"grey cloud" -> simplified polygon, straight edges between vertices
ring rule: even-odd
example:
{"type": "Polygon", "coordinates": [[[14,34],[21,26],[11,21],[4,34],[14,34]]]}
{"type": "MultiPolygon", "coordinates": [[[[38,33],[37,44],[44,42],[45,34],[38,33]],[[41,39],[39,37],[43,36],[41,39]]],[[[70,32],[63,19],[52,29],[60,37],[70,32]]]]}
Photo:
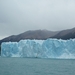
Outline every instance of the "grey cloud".
{"type": "Polygon", "coordinates": [[[44,29],[52,30],[56,31],[54,30],[59,30],[71,28],[75,26],[75,0],[0,0],[0,36],[6,36],[14,34],[18,34],[25,31],[29,30],[44,29]]]}

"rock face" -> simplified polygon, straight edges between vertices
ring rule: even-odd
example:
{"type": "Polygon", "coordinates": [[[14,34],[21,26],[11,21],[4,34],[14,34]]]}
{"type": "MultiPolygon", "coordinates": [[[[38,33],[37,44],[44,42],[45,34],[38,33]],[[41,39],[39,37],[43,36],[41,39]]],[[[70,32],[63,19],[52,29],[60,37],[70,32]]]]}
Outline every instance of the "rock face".
{"type": "Polygon", "coordinates": [[[63,40],[59,39],[61,40],[53,39],[48,39],[46,40],[22,40],[18,42],[6,42],[5,44],[5,42],[1,44],[1,56],[4,57],[32,57],[47,58],[63,58],[66,59],[64,58],[73,59],[75,58],[75,39],[65,40],[63,40]]]}

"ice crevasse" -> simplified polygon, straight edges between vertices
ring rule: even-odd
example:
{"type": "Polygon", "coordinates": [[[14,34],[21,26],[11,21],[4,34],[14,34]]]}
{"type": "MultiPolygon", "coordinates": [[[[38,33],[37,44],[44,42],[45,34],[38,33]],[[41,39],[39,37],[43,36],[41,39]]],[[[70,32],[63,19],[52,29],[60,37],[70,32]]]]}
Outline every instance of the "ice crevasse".
{"type": "Polygon", "coordinates": [[[67,58],[72,59],[70,58],[75,59],[75,39],[65,40],[58,39],[60,40],[56,39],[48,39],[46,40],[21,40],[18,42],[3,42],[1,45],[1,56],[4,57],[30,57],[45,58],[67,58]]]}

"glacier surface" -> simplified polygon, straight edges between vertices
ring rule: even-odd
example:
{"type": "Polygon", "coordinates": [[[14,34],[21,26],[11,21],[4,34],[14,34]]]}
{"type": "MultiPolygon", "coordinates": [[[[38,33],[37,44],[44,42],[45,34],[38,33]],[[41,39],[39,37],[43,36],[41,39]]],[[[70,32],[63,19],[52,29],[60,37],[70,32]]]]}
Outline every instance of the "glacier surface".
{"type": "Polygon", "coordinates": [[[61,40],[53,39],[49,39],[45,40],[22,40],[18,42],[3,42],[1,45],[1,56],[4,57],[31,57],[46,58],[62,58],[67,59],[65,58],[71,59],[75,59],[75,39],[65,40],[63,40],[59,39],[61,40]]]}

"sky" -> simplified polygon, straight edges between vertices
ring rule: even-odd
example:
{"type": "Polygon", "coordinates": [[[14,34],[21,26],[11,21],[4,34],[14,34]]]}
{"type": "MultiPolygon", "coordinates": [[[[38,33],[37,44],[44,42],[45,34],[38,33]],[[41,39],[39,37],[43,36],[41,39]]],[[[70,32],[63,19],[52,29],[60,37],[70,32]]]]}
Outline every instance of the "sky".
{"type": "Polygon", "coordinates": [[[36,30],[41,29],[41,30],[45,29],[53,31],[57,31],[61,30],[68,29],[75,27],[75,0],[0,0],[0,39],[1,39],[8,36],[12,35],[16,35],[24,32],[30,30],[36,30]]]}

